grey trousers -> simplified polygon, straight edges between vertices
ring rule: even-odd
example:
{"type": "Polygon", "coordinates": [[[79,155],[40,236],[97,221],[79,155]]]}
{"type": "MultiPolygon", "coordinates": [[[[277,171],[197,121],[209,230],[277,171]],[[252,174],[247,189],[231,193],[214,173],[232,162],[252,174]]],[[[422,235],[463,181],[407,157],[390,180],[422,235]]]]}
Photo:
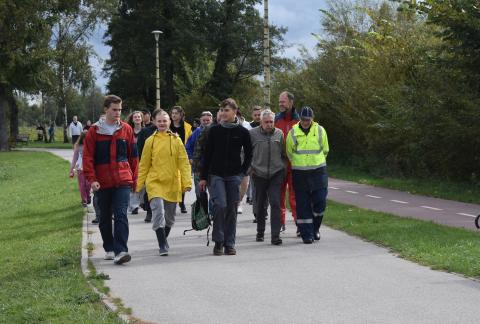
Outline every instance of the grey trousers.
{"type": "Polygon", "coordinates": [[[159,228],[166,228],[164,226],[173,227],[175,220],[176,206],[177,202],[170,202],[158,197],[150,200],[150,205],[152,212],[152,228],[155,232],[159,228]]]}
{"type": "Polygon", "coordinates": [[[224,246],[233,247],[235,246],[237,212],[237,208],[240,196],[239,191],[240,184],[242,180],[242,176],[234,176],[222,177],[211,175],[209,181],[209,188],[210,197],[213,203],[213,223],[212,240],[215,242],[224,244],[224,246]]]}
{"type": "Polygon", "coordinates": [[[284,180],[285,175],[285,171],[278,172],[268,179],[252,175],[254,187],[253,208],[257,221],[257,233],[263,234],[265,231],[265,218],[267,215],[267,210],[269,203],[270,205],[271,237],[278,237],[280,234],[281,225],[280,218],[280,203],[281,185],[284,180]]]}

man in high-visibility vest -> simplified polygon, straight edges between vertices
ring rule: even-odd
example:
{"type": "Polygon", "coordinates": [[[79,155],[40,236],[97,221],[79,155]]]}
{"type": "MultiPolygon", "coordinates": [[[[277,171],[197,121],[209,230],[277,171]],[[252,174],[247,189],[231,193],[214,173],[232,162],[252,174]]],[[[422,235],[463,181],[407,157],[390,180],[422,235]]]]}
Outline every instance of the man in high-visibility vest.
{"type": "Polygon", "coordinates": [[[326,206],[326,201],[328,182],[328,178],[326,164],[326,159],[329,149],[327,134],[324,128],[317,123],[313,121],[314,113],[310,107],[303,107],[300,113],[300,122],[289,131],[286,142],[286,147],[287,155],[291,163],[292,167],[293,186],[295,191],[297,214],[297,223],[302,239],[305,244],[311,244],[316,240],[320,240],[320,235],[319,231],[326,206]]]}

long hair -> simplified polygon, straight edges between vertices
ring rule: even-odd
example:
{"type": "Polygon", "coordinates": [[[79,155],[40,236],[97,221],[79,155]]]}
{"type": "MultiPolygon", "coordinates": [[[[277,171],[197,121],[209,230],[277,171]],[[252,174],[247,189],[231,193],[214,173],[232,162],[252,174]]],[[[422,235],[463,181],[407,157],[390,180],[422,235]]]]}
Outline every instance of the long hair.
{"type": "Polygon", "coordinates": [[[134,111],[128,115],[127,118],[127,122],[132,128],[132,130],[135,126],[134,122],[133,121],[133,116],[136,114],[140,114],[140,115],[142,118],[141,126],[144,127],[143,117],[143,113],[140,111],[134,111]]]}

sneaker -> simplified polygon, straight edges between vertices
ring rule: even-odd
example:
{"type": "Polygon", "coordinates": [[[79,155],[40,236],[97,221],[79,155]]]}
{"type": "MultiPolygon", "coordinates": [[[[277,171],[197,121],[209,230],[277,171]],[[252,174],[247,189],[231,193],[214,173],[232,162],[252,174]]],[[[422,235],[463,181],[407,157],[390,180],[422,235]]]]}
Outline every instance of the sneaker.
{"type": "Polygon", "coordinates": [[[272,237],[271,242],[272,245],[281,245],[283,243],[281,238],[279,237],[272,237]]]}
{"type": "Polygon", "coordinates": [[[138,214],[138,207],[134,209],[133,209],[131,213],[131,214],[135,215],[138,214]]]}
{"type": "Polygon", "coordinates": [[[263,242],[264,240],[264,234],[262,233],[257,233],[256,236],[256,242],[263,242]]]}
{"type": "Polygon", "coordinates": [[[92,220],[92,224],[98,224],[99,223],[99,219],[97,216],[96,218],[92,220]]]}
{"type": "Polygon", "coordinates": [[[217,256],[220,256],[224,254],[223,251],[223,244],[219,242],[215,242],[215,245],[213,250],[213,254],[217,256]]]}
{"type": "Polygon", "coordinates": [[[241,206],[239,205],[237,208],[237,214],[242,214],[243,212],[243,210],[241,206]]]}
{"type": "Polygon", "coordinates": [[[280,231],[283,232],[286,230],[285,224],[282,224],[281,229],[280,231]]]}
{"type": "Polygon", "coordinates": [[[159,249],[159,255],[162,256],[168,256],[168,248],[167,250],[166,246],[164,247],[159,249]]]}
{"type": "Polygon", "coordinates": [[[119,254],[115,256],[114,261],[115,264],[120,265],[124,263],[129,262],[131,260],[131,256],[126,252],[120,252],[119,254]]]}
{"type": "Polygon", "coordinates": [[[146,223],[150,223],[152,219],[152,213],[147,211],[146,218],[145,216],[144,222],[146,223]]]}
{"type": "Polygon", "coordinates": [[[106,252],[104,259],[105,260],[114,260],[115,256],[114,252],[112,251],[108,251],[110,252],[106,252]]]}
{"type": "Polygon", "coordinates": [[[183,213],[187,213],[187,211],[186,207],[184,203],[179,203],[180,209],[182,214],[183,213]]]}
{"type": "Polygon", "coordinates": [[[301,237],[301,233],[299,228],[297,226],[296,235],[297,237],[301,237]]]}
{"type": "Polygon", "coordinates": [[[234,247],[230,247],[226,246],[225,248],[225,252],[223,252],[227,255],[236,255],[236,249],[234,247]]]}
{"type": "Polygon", "coordinates": [[[252,205],[253,203],[251,198],[247,197],[246,202],[248,204],[252,205]]]}
{"type": "Polygon", "coordinates": [[[306,244],[311,244],[315,241],[312,239],[303,239],[303,243],[306,244]]]}

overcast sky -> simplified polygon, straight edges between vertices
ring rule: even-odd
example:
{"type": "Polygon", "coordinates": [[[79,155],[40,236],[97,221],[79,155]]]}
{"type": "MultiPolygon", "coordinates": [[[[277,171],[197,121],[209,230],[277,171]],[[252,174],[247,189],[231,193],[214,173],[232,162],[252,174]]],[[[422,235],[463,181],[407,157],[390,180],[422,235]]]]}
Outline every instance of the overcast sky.
{"type": "MultiPolygon", "coordinates": [[[[284,26],[288,28],[288,32],[285,36],[287,43],[292,44],[291,48],[286,49],[283,55],[290,58],[299,57],[298,47],[304,46],[311,51],[317,43],[311,33],[318,33],[321,31],[320,20],[321,15],[318,9],[326,7],[326,0],[269,0],[269,13],[270,23],[279,26],[284,26]]],[[[94,34],[91,39],[91,42],[100,59],[91,58],[91,63],[94,68],[97,80],[96,82],[104,92],[107,80],[102,74],[103,61],[109,57],[109,48],[103,44],[103,37],[106,26],[101,26],[94,34]]],[[[263,5],[258,7],[263,16],[263,5]]]]}

